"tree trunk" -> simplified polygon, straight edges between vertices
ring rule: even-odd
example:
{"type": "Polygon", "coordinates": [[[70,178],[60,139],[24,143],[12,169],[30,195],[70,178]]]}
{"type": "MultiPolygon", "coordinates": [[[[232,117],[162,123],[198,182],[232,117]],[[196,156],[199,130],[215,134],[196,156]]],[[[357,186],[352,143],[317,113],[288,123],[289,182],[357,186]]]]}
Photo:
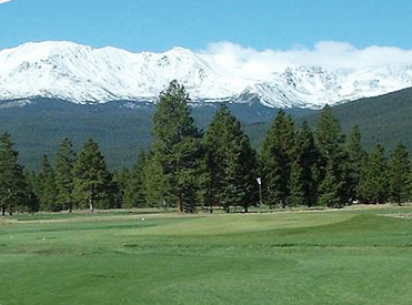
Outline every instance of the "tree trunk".
{"type": "Polygon", "coordinates": [[[69,203],[69,212],[71,215],[73,208],[73,207],[72,203],[69,203]]]}
{"type": "Polygon", "coordinates": [[[4,216],[5,216],[5,209],[2,205],[1,210],[1,215],[4,216]]]}
{"type": "Polygon", "coordinates": [[[176,197],[176,211],[178,214],[182,214],[183,212],[182,198],[181,194],[178,194],[176,197]]]}

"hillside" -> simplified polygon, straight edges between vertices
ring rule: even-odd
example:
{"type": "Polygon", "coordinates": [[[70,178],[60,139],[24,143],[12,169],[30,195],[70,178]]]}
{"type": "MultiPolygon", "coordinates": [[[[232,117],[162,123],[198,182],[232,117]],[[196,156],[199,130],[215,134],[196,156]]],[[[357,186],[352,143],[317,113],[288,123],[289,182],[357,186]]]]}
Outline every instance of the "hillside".
{"type": "Polygon", "coordinates": [[[340,119],[342,126],[344,132],[348,133],[353,125],[358,125],[361,131],[364,143],[368,148],[377,143],[382,143],[389,150],[401,142],[412,151],[412,119],[412,88],[407,89],[373,98],[366,98],[336,106],[333,109],[336,116],[340,119]]]}
{"type": "MultiPolygon", "coordinates": [[[[384,144],[388,151],[392,149],[398,144],[403,144],[412,152],[412,119],[412,87],[406,89],[376,97],[362,99],[337,105],[333,107],[333,114],[340,120],[342,129],[345,134],[349,134],[354,125],[359,125],[362,135],[362,141],[366,149],[370,149],[374,144],[379,143],[384,144]]],[[[249,124],[243,127],[251,137],[255,147],[259,147],[260,142],[270,125],[270,120],[263,120],[258,124],[249,124]]],[[[303,120],[307,120],[313,128],[319,111],[306,111],[308,112],[292,113],[297,127],[300,127],[303,120]]]]}
{"type": "MultiPolygon", "coordinates": [[[[23,107],[15,107],[23,101],[9,101],[0,103],[0,132],[9,131],[12,135],[15,143],[20,151],[20,158],[23,164],[30,168],[36,168],[43,153],[50,154],[51,160],[59,144],[64,137],[71,137],[77,148],[90,136],[99,142],[111,168],[117,168],[123,166],[130,166],[134,161],[140,149],[147,149],[151,146],[152,118],[154,104],[145,102],[129,102],[125,101],[100,104],[79,105],[60,100],[40,99],[33,99],[23,107]]],[[[340,119],[344,133],[349,133],[352,125],[359,125],[365,146],[369,148],[375,143],[383,143],[389,150],[397,144],[402,143],[412,150],[412,119],[412,88],[373,98],[364,99],[339,105],[334,107],[334,114],[340,119]]],[[[242,123],[245,131],[250,137],[255,147],[259,148],[260,142],[278,109],[266,107],[257,102],[240,104],[234,103],[229,104],[230,109],[242,123]]],[[[205,129],[218,105],[213,103],[205,103],[201,106],[195,104],[192,113],[197,123],[201,128],[205,129]]],[[[286,111],[294,116],[298,127],[304,118],[313,124],[318,112],[314,110],[289,109],[286,111]]]]}
{"type": "MultiPolygon", "coordinates": [[[[0,132],[10,131],[20,153],[20,161],[29,168],[36,168],[39,163],[42,154],[47,153],[52,159],[61,140],[65,137],[70,137],[78,149],[88,137],[92,137],[100,143],[102,151],[106,157],[111,168],[117,168],[123,166],[130,166],[135,160],[140,149],[148,150],[151,144],[152,122],[152,116],[155,106],[148,102],[131,102],[123,101],[99,104],[89,104],[81,105],[54,99],[43,99],[39,98],[28,101],[8,101],[0,102],[0,132]],[[15,105],[25,105],[19,107],[15,105]]],[[[249,104],[228,104],[231,110],[242,122],[247,130],[251,130],[251,136],[257,140],[256,145],[258,145],[261,134],[259,128],[261,124],[270,122],[277,110],[263,106],[259,102],[249,104]]],[[[205,129],[218,105],[214,103],[207,103],[200,106],[194,106],[192,113],[199,127],[205,129]]],[[[297,116],[310,110],[295,110],[297,116]]]]}

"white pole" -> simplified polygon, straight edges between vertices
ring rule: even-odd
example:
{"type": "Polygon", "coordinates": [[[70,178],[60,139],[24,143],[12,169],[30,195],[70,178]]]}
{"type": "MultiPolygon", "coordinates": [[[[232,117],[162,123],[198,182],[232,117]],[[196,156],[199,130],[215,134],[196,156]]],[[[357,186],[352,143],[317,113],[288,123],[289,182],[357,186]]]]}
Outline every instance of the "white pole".
{"type": "Polygon", "coordinates": [[[260,201],[259,199],[260,205],[261,207],[262,205],[262,193],[261,182],[262,182],[260,177],[256,179],[258,184],[259,184],[259,193],[260,201]]]}

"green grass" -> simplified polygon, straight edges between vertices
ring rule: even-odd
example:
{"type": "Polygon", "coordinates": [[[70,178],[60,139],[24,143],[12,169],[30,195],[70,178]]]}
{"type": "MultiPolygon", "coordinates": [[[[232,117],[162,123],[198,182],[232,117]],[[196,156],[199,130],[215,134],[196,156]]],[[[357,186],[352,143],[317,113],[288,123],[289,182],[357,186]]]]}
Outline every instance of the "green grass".
{"type": "Polygon", "coordinates": [[[410,304],[412,275],[410,271],[412,244],[412,217],[398,218],[390,217],[390,214],[408,214],[412,211],[410,207],[336,212],[312,212],[240,215],[197,215],[193,216],[157,215],[138,215],[131,213],[20,216],[0,219],[0,305],[115,304],[245,304],[249,305],[282,304],[374,304],[410,304]]]}

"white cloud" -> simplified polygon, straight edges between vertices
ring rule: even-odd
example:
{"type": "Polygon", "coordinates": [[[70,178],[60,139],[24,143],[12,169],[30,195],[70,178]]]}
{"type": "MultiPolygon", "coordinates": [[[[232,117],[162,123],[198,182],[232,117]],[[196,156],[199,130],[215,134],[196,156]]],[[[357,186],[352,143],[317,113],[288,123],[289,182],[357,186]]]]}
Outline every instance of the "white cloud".
{"type": "Polygon", "coordinates": [[[229,42],[219,42],[210,44],[202,53],[214,57],[223,67],[237,70],[241,72],[257,75],[262,75],[276,71],[279,72],[290,66],[320,66],[329,69],[363,69],[386,65],[412,65],[412,50],[406,50],[394,47],[371,46],[363,49],[359,49],[350,44],[345,42],[327,41],[320,41],[312,49],[304,47],[296,47],[289,50],[266,50],[260,51],[229,42]]]}

